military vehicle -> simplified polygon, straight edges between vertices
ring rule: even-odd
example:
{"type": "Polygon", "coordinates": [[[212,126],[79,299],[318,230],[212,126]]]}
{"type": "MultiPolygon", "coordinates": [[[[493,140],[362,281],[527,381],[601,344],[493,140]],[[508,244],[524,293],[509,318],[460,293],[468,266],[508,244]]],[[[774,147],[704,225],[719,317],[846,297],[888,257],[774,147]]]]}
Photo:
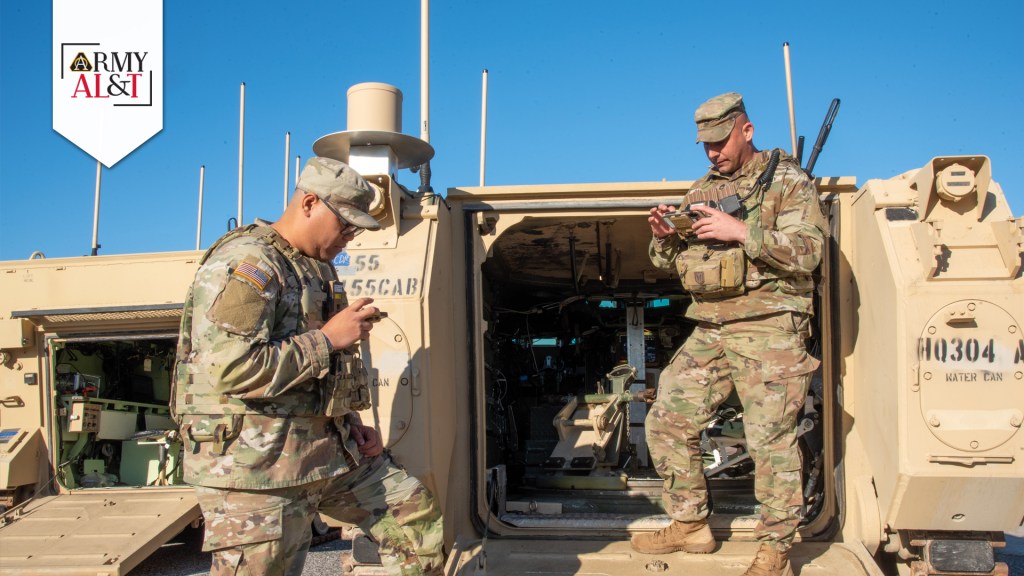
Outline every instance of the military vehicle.
{"type": "MultiPolygon", "coordinates": [[[[740,574],[758,547],[751,534],[758,515],[739,402],[726,402],[701,440],[714,506],[710,524],[722,545],[714,554],[645,556],[630,550],[629,534],[663,527],[668,521],[660,505],[661,481],[653,469],[644,439],[645,394],[658,391],[660,371],[693,327],[681,316],[688,300],[676,279],[649,264],[647,210],[658,203],[676,204],[691,182],[460,187],[441,195],[408,189],[396,180],[400,170],[430,158],[430,145],[401,133],[399,91],[386,85],[361,85],[349,102],[349,130],[321,138],[313,151],[349,162],[379,189],[373,212],[384,226],[359,236],[335,262],[350,298],[369,296],[386,312],[362,350],[371,374],[373,403],[362,420],[375,423],[396,459],[433,489],[446,511],[447,574],[740,574]]],[[[895,178],[858,183],[851,176],[816,179],[832,233],[818,276],[814,332],[808,348],[822,360],[800,421],[806,515],[792,556],[800,575],[1007,574],[992,552],[1024,518],[1024,280],[1024,219],[1014,217],[984,155],[936,157],[895,178]]],[[[0,262],[0,484],[8,509],[0,535],[0,574],[122,574],[200,516],[192,490],[181,482],[181,446],[168,413],[170,374],[182,304],[201,252],[184,252],[0,262]]],[[[374,550],[357,535],[346,570],[374,574],[374,550]]]]}

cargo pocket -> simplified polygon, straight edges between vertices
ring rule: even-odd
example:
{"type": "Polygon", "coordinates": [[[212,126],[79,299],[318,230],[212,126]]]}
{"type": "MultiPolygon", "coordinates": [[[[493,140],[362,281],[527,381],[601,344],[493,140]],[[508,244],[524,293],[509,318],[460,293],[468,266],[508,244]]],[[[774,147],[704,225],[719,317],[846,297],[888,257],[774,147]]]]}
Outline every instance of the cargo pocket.
{"type": "Polygon", "coordinates": [[[810,326],[810,315],[803,313],[791,311],[778,314],[772,317],[776,320],[778,329],[785,334],[794,335],[802,341],[810,337],[811,333],[810,326]]]}
{"type": "Polygon", "coordinates": [[[223,513],[217,510],[203,510],[205,525],[205,535],[202,551],[207,552],[238,546],[277,541],[282,538],[282,506],[278,505],[243,512],[223,513]]]}
{"type": "MultiPolygon", "coordinates": [[[[792,510],[802,505],[802,484],[800,454],[796,449],[779,453],[773,453],[769,459],[772,474],[766,475],[770,480],[770,488],[763,493],[757,495],[760,501],[768,504],[769,515],[774,513],[771,511],[781,511],[792,510]]],[[[786,514],[779,520],[784,522],[786,514]]]]}
{"type": "Polygon", "coordinates": [[[783,381],[793,377],[809,374],[815,371],[821,363],[802,347],[797,348],[769,349],[765,350],[761,356],[761,380],[766,383],[783,381]]]}
{"type": "Polygon", "coordinates": [[[796,418],[803,405],[812,373],[821,363],[801,348],[767,349],[761,357],[761,379],[763,386],[756,403],[759,409],[753,415],[748,408],[745,418],[753,417],[756,423],[767,428],[780,427],[784,429],[795,425],[796,418]]]}

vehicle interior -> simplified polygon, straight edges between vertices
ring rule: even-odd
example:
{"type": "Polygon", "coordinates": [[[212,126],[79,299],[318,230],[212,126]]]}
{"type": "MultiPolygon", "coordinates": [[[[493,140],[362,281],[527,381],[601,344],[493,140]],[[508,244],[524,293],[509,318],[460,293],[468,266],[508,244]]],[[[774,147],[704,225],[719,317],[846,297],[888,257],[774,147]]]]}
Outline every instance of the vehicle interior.
{"type": "Polygon", "coordinates": [[[134,487],[183,485],[180,461],[181,445],[176,427],[169,413],[170,378],[175,357],[176,333],[153,335],[83,335],[51,339],[52,380],[57,440],[57,479],[67,488],[134,487]]]}
{"type": "MultiPolygon", "coordinates": [[[[613,216],[597,213],[589,216],[528,217],[497,232],[474,279],[480,287],[483,316],[480,324],[483,374],[486,461],[481,471],[490,511],[510,533],[522,528],[555,528],[589,532],[658,527],[668,521],[661,504],[662,482],[653,466],[646,444],[644,422],[649,405],[635,400],[658,391],[660,374],[695,325],[683,315],[689,302],[675,275],[655,269],[646,254],[651,235],[645,214],[613,216]]],[[[752,530],[760,514],[754,494],[753,467],[743,435],[743,408],[735,393],[721,405],[702,435],[701,446],[712,502],[711,526],[736,536],[752,530]]],[[[804,468],[805,524],[817,518],[825,501],[823,430],[827,409],[820,368],[812,383],[798,427],[804,468]]],[[[816,329],[807,349],[821,359],[820,330],[816,329]]]]}

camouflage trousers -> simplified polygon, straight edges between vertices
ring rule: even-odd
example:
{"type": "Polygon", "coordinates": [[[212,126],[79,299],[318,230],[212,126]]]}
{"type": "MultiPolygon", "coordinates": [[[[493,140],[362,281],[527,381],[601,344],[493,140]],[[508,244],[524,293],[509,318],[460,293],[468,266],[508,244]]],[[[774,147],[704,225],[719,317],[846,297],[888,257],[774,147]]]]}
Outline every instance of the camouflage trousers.
{"type": "Polygon", "coordinates": [[[299,486],[265,490],[235,490],[195,486],[205,522],[204,551],[213,551],[211,575],[301,575],[312,535],[311,526],[314,515],[320,512],[344,522],[357,525],[378,542],[381,561],[390,576],[416,576],[439,573],[443,567],[443,533],[441,512],[436,500],[425,486],[391,461],[390,456],[382,455],[364,462],[343,475],[299,486]]]}
{"type": "Polygon", "coordinates": [[[664,483],[663,499],[666,513],[677,521],[695,521],[708,517],[708,494],[700,445],[700,435],[712,419],[718,406],[735,390],[743,406],[743,421],[748,449],[755,465],[755,496],[761,504],[761,518],[755,530],[756,537],[781,549],[788,549],[795,535],[802,507],[802,473],[796,426],[817,360],[807,354],[803,341],[809,325],[805,315],[785,312],[721,325],[701,323],[673,357],[660,376],[657,399],[646,419],[647,442],[656,468],[664,483]]]}

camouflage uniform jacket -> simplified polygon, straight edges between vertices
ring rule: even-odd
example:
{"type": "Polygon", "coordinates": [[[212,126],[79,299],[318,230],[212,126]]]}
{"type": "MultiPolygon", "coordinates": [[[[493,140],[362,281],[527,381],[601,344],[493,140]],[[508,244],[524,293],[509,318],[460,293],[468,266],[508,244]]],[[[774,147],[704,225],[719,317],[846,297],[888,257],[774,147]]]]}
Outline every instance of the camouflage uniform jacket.
{"type": "MultiPolygon", "coordinates": [[[[685,315],[694,320],[719,323],[784,311],[812,314],[811,294],[815,285],[811,275],[821,259],[827,228],[816,188],[792,157],[780,151],[780,160],[772,181],[761,194],[754,193],[743,202],[747,235],[743,248],[746,260],[746,289],[744,294],[718,299],[694,298],[685,315]]],[[[762,151],[733,174],[725,175],[712,169],[703,177],[695,182],[690,190],[706,190],[724,183],[733,185],[741,198],[748,193],[767,166],[771,151],[762,151]]],[[[673,234],[663,240],[653,239],[649,251],[652,263],[662,270],[675,270],[674,261],[688,248],[700,248],[701,242],[687,242],[673,234]]]]}
{"type": "Polygon", "coordinates": [[[302,255],[268,226],[252,225],[229,233],[210,248],[204,257],[185,302],[178,347],[172,410],[180,425],[185,446],[184,471],[186,482],[211,488],[266,489],[299,485],[347,472],[346,451],[358,462],[358,451],[345,423],[339,426],[323,412],[328,395],[324,381],[330,370],[331,344],[318,328],[323,325],[327,281],[336,278],[330,265],[302,255]]]}

